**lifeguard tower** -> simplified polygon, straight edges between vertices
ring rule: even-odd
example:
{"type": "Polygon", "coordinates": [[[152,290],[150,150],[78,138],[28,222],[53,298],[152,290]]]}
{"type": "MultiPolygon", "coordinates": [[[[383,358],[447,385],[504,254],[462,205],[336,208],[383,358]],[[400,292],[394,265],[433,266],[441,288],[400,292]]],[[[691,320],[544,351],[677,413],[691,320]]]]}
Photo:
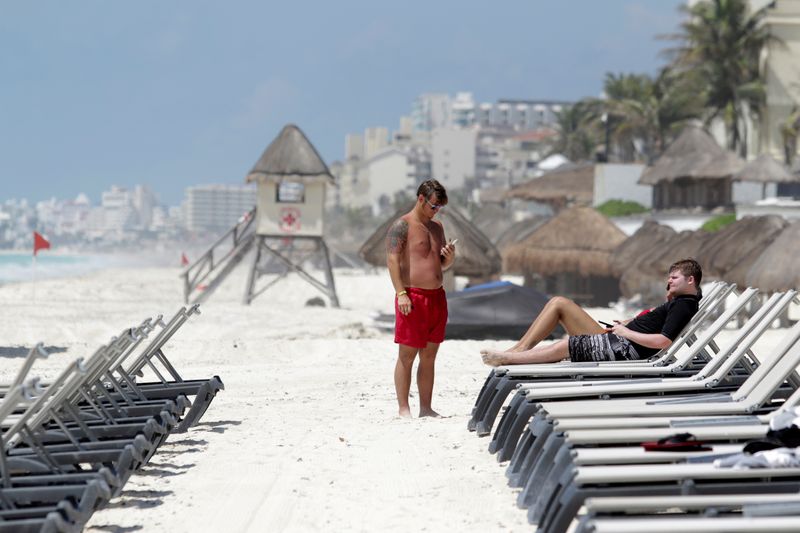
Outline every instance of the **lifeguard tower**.
{"type": "Polygon", "coordinates": [[[323,237],[325,195],[327,186],[334,184],[334,179],[317,151],[298,127],[292,124],[286,126],[265,150],[246,177],[246,182],[257,184],[257,203],[255,208],[244,216],[198,260],[183,271],[186,302],[204,300],[247,255],[255,247],[243,301],[247,305],[260,294],[292,272],[297,274],[326,295],[334,308],[339,306],[328,248],[323,237]],[[322,282],[307,271],[304,265],[312,259],[322,270],[325,278],[322,282]],[[258,284],[261,277],[271,277],[264,284],[258,284]],[[210,281],[202,286],[204,280],[210,281]]]}

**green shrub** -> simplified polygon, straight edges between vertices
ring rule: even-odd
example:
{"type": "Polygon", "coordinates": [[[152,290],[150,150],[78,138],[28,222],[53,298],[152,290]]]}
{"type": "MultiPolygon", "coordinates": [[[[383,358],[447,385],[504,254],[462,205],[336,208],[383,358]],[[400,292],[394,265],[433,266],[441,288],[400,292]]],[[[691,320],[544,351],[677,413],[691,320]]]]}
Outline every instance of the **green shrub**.
{"type": "Polygon", "coordinates": [[[732,223],[735,222],[736,218],[735,214],[722,214],[714,217],[706,221],[701,227],[701,229],[710,232],[715,232],[732,223]]]}
{"type": "Polygon", "coordinates": [[[612,199],[605,202],[595,208],[600,213],[608,217],[619,217],[648,212],[649,209],[634,201],[612,199]]]}

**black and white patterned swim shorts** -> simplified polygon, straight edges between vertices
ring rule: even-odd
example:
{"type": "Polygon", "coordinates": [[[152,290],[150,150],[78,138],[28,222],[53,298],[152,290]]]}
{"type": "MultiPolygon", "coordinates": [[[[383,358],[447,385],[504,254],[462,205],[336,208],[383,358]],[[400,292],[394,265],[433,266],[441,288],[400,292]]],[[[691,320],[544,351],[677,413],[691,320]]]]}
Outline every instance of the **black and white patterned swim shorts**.
{"type": "Polygon", "coordinates": [[[628,339],[616,335],[612,333],[602,334],[569,336],[568,344],[569,357],[571,361],[578,362],[635,360],[639,359],[639,355],[628,339]]]}

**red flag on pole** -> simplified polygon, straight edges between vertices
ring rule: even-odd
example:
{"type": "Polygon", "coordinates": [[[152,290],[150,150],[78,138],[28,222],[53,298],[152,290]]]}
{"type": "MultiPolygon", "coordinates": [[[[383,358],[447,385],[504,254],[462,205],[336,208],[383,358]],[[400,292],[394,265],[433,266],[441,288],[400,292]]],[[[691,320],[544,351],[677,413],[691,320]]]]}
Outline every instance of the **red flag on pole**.
{"type": "Polygon", "coordinates": [[[185,253],[182,252],[181,257],[181,266],[187,266],[189,263],[189,261],[185,253]]]}
{"type": "Polygon", "coordinates": [[[33,235],[34,239],[33,254],[36,257],[38,251],[42,249],[50,249],[50,242],[46,239],[40,234],[34,230],[33,235]]]}

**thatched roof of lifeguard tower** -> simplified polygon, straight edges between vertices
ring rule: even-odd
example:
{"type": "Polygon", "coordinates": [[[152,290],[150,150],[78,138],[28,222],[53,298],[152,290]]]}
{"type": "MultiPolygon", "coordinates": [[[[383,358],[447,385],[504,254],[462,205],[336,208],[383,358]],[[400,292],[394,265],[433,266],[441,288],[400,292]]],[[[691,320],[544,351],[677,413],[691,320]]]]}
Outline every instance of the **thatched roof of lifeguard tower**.
{"type": "Polygon", "coordinates": [[[594,175],[595,165],[591,163],[567,163],[551,171],[516,186],[509,190],[505,195],[509,198],[514,198],[537,201],[550,204],[557,208],[574,205],[586,206],[591,205],[594,193],[594,175]]]}
{"type": "MultiPolygon", "coordinates": [[[[474,277],[488,277],[499,273],[501,269],[501,259],[499,253],[490,240],[453,206],[448,205],[441,209],[436,217],[443,225],[447,239],[458,239],[457,247],[457,257],[453,267],[455,275],[474,277]]],[[[386,258],[385,237],[391,225],[400,217],[412,210],[414,203],[412,202],[400,209],[385,221],[365,242],[359,250],[359,256],[369,263],[376,266],[386,266],[386,258]]]]}
{"type": "Polygon", "coordinates": [[[746,276],[747,284],[766,292],[773,292],[800,288],[800,270],[797,266],[797,251],[800,247],[800,219],[789,225],[759,256],[750,269],[746,276]]]}
{"type": "Polygon", "coordinates": [[[273,181],[278,181],[288,178],[304,181],[315,181],[323,179],[333,184],[334,179],[326,165],[317,151],[299,127],[293,124],[287,124],[265,150],[246,177],[246,182],[273,181]]]}
{"type": "Polygon", "coordinates": [[[698,254],[697,258],[703,269],[704,279],[717,279],[735,283],[739,286],[746,286],[746,273],[761,254],[778,236],[789,224],[783,217],[774,215],[764,216],[747,216],[713,233],[698,254]]]}
{"type": "Polygon", "coordinates": [[[702,129],[696,126],[687,126],[680,135],[654,163],[643,171],[639,184],[654,185],[663,181],[672,181],[682,178],[705,179],[718,179],[732,176],[742,169],[744,162],[735,154],[720,147],[712,137],[702,129]]]}
{"type": "Polygon", "coordinates": [[[676,235],[676,231],[671,227],[660,224],[654,220],[647,220],[636,232],[620,244],[611,256],[610,262],[612,274],[619,277],[623,276],[628,270],[635,268],[638,263],[649,258],[655,253],[660,253],[663,244],[676,235]]]}
{"type": "Polygon", "coordinates": [[[546,276],[562,273],[573,273],[585,276],[611,276],[610,259],[611,254],[626,238],[625,234],[607,218],[592,208],[584,207],[573,207],[563,211],[542,225],[525,240],[508,248],[503,257],[506,272],[531,272],[546,276]]]}
{"type": "Polygon", "coordinates": [[[732,176],[733,180],[738,181],[747,181],[765,183],[787,183],[800,181],[800,176],[794,174],[784,165],[768,154],[765,153],[760,155],[755,159],[747,163],[742,169],[732,176]]]}

